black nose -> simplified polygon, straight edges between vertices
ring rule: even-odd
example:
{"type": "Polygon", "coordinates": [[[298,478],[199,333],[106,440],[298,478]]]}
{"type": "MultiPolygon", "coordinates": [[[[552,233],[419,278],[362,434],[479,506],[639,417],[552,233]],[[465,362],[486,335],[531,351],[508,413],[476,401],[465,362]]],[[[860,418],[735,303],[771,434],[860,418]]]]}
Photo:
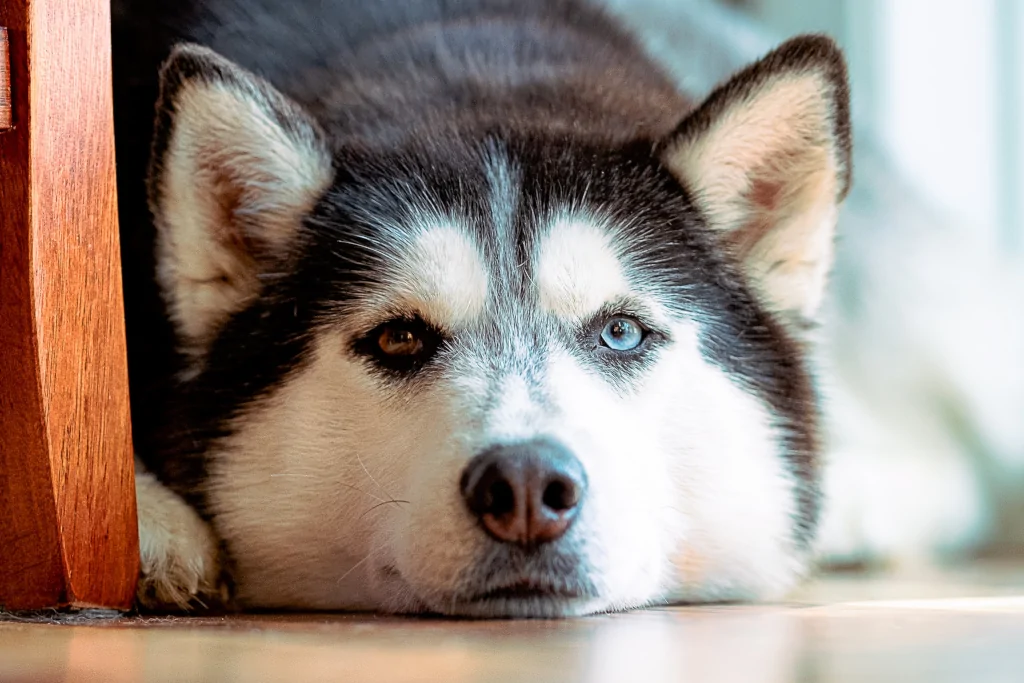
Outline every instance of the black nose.
{"type": "Polygon", "coordinates": [[[585,494],[587,480],[582,465],[565,447],[552,440],[539,439],[515,444],[492,447],[474,457],[464,469],[461,479],[461,492],[470,511],[479,518],[486,531],[500,541],[531,547],[558,539],[569,529],[576,517],[585,494]]]}

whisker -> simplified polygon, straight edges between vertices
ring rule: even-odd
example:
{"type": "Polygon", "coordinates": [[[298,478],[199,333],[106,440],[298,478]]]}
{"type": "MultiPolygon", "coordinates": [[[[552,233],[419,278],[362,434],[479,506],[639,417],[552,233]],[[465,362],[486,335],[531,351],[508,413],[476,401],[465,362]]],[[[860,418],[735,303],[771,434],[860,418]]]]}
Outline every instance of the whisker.
{"type": "Polygon", "coordinates": [[[376,485],[387,498],[393,501],[394,497],[389,494],[384,488],[370,473],[366,467],[357,451],[355,454],[357,460],[364,472],[374,485],[376,485]]]}
{"type": "Polygon", "coordinates": [[[384,545],[371,549],[364,558],[354,564],[343,574],[337,579],[336,583],[340,584],[344,579],[370,559],[376,553],[383,549],[384,545]]]}
{"type": "Polygon", "coordinates": [[[384,500],[372,506],[361,514],[358,519],[362,519],[365,515],[382,506],[390,504],[408,504],[411,502],[407,500],[397,499],[392,499],[390,500],[384,500]]]}
{"type": "Polygon", "coordinates": [[[338,578],[337,583],[341,583],[344,579],[367,561],[372,557],[372,552],[371,552],[361,560],[353,565],[353,566],[340,577],[338,578]]]}

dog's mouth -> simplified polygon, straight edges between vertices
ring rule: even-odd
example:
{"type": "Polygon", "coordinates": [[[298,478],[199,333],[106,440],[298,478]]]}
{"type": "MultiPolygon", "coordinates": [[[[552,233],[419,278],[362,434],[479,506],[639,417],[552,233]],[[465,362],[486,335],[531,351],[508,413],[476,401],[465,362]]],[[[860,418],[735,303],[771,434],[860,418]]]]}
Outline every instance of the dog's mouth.
{"type": "MultiPolygon", "coordinates": [[[[575,581],[568,577],[553,575],[520,576],[496,580],[492,578],[483,585],[467,586],[444,599],[423,601],[418,608],[399,610],[404,611],[432,613],[454,616],[494,618],[517,617],[558,617],[591,612],[587,607],[598,598],[597,589],[585,581],[575,581]]],[[[402,584],[409,589],[413,589],[393,566],[387,566],[380,571],[390,582],[402,584]]]]}
{"type": "Polygon", "coordinates": [[[568,600],[579,599],[588,597],[582,589],[545,580],[527,579],[522,579],[511,583],[479,592],[472,595],[468,598],[467,602],[510,601],[525,601],[542,599],[553,600],[568,600]]]}
{"type": "Polygon", "coordinates": [[[530,576],[515,579],[495,585],[491,584],[480,590],[468,591],[447,606],[447,611],[454,615],[483,618],[557,618],[592,613],[598,606],[597,592],[582,583],[572,581],[564,577],[530,576]]]}

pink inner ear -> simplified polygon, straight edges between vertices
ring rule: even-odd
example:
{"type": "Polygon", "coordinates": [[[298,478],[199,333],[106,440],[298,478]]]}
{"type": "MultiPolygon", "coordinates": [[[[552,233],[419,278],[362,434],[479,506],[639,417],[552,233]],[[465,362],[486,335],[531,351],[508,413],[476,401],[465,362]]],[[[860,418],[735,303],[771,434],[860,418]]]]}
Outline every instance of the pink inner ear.
{"type": "Polygon", "coordinates": [[[772,180],[767,177],[756,177],[751,182],[751,186],[744,196],[750,207],[749,217],[745,223],[729,233],[726,238],[734,253],[740,260],[745,260],[761,240],[771,232],[776,225],[785,198],[786,186],[784,181],[772,180]]]}
{"type": "Polygon", "coordinates": [[[780,181],[773,181],[763,178],[755,178],[752,183],[747,195],[750,202],[766,212],[775,211],[778,207],[784,191],[784,183],[780,181]]]}
{"type": "MultiPolygon", "coordinates": [[[[245,224],[239,217],[239,212],[243,205],[245,190],[241,182],[234,178],[218,156],[217,150],[210,149],[201,151],[198,167],[213,198],[212,203],[217,215],[211,217],[210,235],[219,247],[228,250],[238,259],[250,266],[253,259],[260,256],[259,249],[264,246],[257,241],[245,224]]],[[[223,276],[225,280],[230,278],[223,276]]]]}

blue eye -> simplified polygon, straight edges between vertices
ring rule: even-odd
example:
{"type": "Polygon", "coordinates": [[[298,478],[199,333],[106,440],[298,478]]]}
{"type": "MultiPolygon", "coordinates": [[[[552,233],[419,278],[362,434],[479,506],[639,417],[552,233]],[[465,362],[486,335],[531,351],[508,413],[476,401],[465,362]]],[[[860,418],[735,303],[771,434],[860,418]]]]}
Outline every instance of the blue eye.
{"type": "Polygon", "coordinates": [[[643,330],[639,323],[634,320],[623,317],[616,317],[608,321],[604,327],[600,336],[602,343],[611,349],[618,351],[628,351],[637,348],[643,340],[644,335],[643,330]]]}

